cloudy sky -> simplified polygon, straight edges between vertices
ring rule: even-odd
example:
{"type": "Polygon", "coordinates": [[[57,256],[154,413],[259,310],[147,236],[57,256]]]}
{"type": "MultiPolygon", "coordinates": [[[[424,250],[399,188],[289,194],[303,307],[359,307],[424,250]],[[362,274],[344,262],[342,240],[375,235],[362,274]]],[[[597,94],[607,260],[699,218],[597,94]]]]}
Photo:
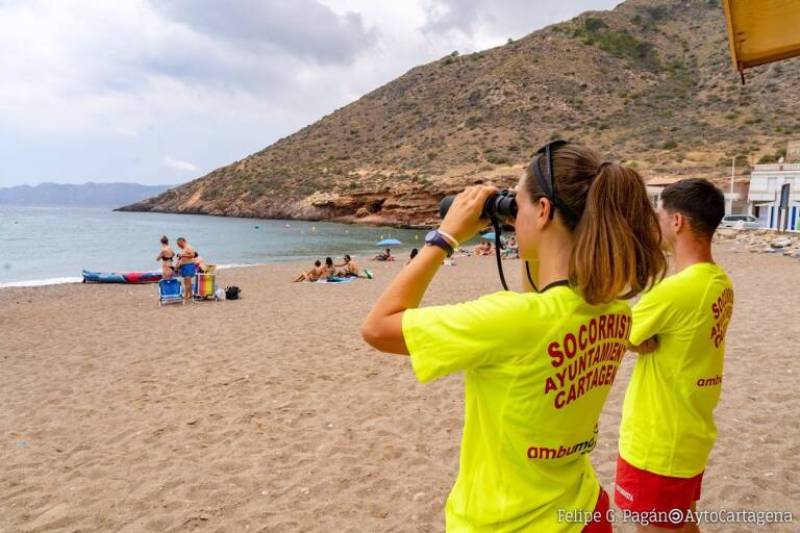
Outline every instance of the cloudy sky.
{"type": "Polygon", "coordinates": [[[0,186],[42,182],[131,181],[153,184],[173,184],[186,181],[259,150],[400,75],[416,65],[435,60],[454,50],[464,53],[496,46],[549,24],[570,18],[585,10],[613,8],[617,0],[279,0],[0,0],[0,186]]]}

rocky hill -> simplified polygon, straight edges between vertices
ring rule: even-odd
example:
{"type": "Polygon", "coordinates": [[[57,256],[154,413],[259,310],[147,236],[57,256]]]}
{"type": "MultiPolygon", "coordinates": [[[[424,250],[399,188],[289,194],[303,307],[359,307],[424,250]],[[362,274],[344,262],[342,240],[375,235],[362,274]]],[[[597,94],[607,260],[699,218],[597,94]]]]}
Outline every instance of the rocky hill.
{"type": "Polygon", "coordinates": [[[463,55],[455,52],[439,60],[410,70],[406,74],[267,148],[191,182],[125,209],[276,218],[320,219],[403,225],[434,223],[438,199],[466,185],[480,182],[513,183],[537,147],[556,136],[588,143],[636,168],[647,178],[669,175],[699,176],[718,179],[728,175],[732,156],[738,158],[737,168],[776,158],[792,136],[800,135],[800,59],[763,67],[748,73],[748,83],[743,87],[730,64],[722,7],[718,0],[629,0],[611,11],[589,12],[494,49],[463,55]]]}

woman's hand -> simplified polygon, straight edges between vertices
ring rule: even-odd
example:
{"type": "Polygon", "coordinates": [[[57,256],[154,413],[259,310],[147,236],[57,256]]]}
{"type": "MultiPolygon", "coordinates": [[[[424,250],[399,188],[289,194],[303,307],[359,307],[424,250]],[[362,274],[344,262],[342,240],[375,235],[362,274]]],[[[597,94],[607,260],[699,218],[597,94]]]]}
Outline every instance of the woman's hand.
{"type": "Polygon", "coordinates": [[[479,218],[487,199],[492,195],[498,193],[498,189],[493,186],[472,186],[456,196],[441,225],[440,229],[452,236],[460,243],[469,239],[486,226],[486,220],[479,218]]]}

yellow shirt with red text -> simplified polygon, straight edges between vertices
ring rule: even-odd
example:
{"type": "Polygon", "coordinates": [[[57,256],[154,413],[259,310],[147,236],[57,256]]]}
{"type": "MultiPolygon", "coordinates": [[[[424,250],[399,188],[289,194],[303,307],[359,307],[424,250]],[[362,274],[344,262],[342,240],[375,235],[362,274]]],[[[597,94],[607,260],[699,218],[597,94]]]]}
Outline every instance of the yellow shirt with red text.
{"type": "Polygon", "coordinates": [[[630,309],[626,301],[594,306],[587,304],[575,290],[566,286],[555,286],[542,293],[498,292],[468,303],[408,310],[403,315],[403,333],[417,379],[424,383],[462,370],[465,375],[465,411],[458,477],[445,505],[447,531],[503,532],[507,531],[580,532],[585,524],[565,518],[564,511],[592,512],[599,494],[599,485],[587,454],[596,446],[598,418],[625,350],[631,324],[630,309]]]}
{"type": "Polygon", "coordinates": [[[664,280],[643,296],[633,309],[633,327],[629,341],[636,346],[655,335],[657,342],[656,352],[639,355],[625,396],[619,441],[620,456],[634,467],[664,476],[687,478],[695,476],[704,470],[717,434],[713,416],[721,391],[726,332],[733,310],[733,289],[730,279],[719,266],[711,263],[697,263],[664,280]]]}

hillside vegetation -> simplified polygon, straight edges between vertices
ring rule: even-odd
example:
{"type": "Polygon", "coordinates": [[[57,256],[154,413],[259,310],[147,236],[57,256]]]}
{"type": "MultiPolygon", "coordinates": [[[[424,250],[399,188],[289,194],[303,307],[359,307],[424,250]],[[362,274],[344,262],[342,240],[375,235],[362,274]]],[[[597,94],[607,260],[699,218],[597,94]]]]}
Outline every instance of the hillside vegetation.
{"type": "Polygon", "coordinates": [[[718,0],[629,0],[610,12],[589,12],[494,49],[462,55],[455,52],[435,62],[420,66],[305,128],[252,155],[128,209],[276,218],[320,219],[403,225],[423,225],[435,222],[437,201],[445,194],[477,182],[513,183],[537,147],[557,136],[587,143],[639,170],[646,179],[674,175],[719,179],[728,175],[732,156],[738,157],[739,170],[757,161],[774,159],[800,129],[800,59],[755,69],[743,87],[730,64],[723,11],[718,0]]]}

